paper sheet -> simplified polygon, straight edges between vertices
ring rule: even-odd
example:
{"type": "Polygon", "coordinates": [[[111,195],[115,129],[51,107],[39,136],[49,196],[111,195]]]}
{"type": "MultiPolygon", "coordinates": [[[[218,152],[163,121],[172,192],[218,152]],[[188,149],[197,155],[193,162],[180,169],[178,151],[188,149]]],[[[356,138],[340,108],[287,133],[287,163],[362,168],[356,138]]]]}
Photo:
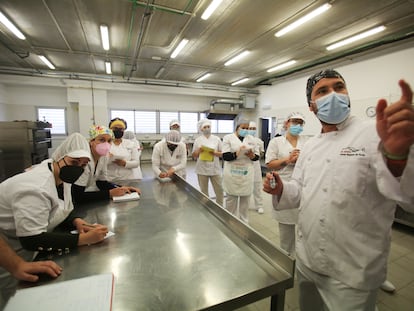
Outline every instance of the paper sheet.
{"type": "Polygon", "coordinates": [[[140,199],[140,195],[136,192],[130,192],[132,193],[127,193],[122,196],[116,196],[112,198],[114,202],[123,202],[128,201],[139,200],[140,199]]]}
{"type": "MultiPolygon", "coordinates": [[[[115,235],[115,233],[111,231],[108,231],[105,237],[103,238],[106,239],[115,235]]],[[[73,230],[69,232],[72,234],[78,234],[78,230],[73,230]]]]}
{"type": "Polygon", "coordinates": [[[200,160],[205,161],[212,162],[214,159],[214,153],[213,155],[214,149],[206,146],[201,146],[201,152],[199,156],[200,160]]]}
{"type": "Polygon", "coordinates": [[[17,290],[16,294],[10,299],[4,310],[7,311],[48,310],[73,311],[76,310],[107,311],[111,310],[112,306],[113,287],[114,279],[111,273],[90,276],[78,279],[55,283],[17,290]]]}

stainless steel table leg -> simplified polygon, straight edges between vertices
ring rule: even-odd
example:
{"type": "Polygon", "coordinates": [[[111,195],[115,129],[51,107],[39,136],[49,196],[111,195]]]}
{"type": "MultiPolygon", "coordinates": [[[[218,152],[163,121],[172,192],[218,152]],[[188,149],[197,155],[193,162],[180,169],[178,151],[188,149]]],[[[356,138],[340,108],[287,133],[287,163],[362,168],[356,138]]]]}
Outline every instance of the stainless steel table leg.
{"type": "Polygon", "coordinates": [[[284,310],[285,298],[285,291],[273,296],[271,296],[271,300],[270,311],[282,311],[284,310]]]}

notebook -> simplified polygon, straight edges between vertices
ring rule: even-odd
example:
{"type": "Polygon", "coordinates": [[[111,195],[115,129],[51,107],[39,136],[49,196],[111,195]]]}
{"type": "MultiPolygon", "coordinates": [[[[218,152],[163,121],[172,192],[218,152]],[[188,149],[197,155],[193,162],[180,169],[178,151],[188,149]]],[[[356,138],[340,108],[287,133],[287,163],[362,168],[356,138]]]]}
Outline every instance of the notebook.
{"type": "Polygon", "coordinates": [[[110,273],[94,275],[78,279],[71,280],[17,290],[15,295],[9,299],[4,311],[51,310],[70,311],[79,310],[102,311],[110,311],[112,308],[112,302],[114,282],[113,274],[110,273]]]}
{"type": "Polygon", "coordinates": [[[112,198],[114,202],[122,202],[138,200],[140,199],[140,195],[136,192],[132,192],[130,193],[125,194],[122,196],[116,196],[112,198]]]}
{"type": "Polygon", "coordinates": [[[215,151],[214,148],[212,148],[205,146],[201,146],[201,152],[199,156],[200,160],[210,162],[214,161],[214,156],[213,152],[215,151]]]}

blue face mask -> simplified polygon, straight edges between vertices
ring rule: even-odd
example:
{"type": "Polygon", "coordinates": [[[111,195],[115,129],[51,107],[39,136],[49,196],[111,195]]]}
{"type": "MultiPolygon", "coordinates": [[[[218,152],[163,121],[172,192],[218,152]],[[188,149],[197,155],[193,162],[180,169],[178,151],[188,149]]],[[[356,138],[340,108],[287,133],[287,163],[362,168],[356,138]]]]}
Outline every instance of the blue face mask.
{"type": "Polygon", "coordinates": [[[252,136],[255,136],[256,134],[256,130],[248,130],[248,134],[252,136]]]}
{"type": "Polygon", "coordinates": [[[294,136],[296,136],[300,134],[303,130],[303,127],[300,125],[291,125],[289,128],[289,133],[294,136]]]}
{"type": "Polygon", "coordinates": [[[248,130],[246,129],[239,129],[238,134],[240,137],[244,137],[248,135],[248,130]]]}
{"type": "Polygon", "coordinates": [[[349,96],[345,94],[335,93],[337,92],[333,92],[329,94],[320,98],[315,101],[318,110],[317,117],[322,121],[328,124],[340,124],[349,116],[350,112],[350,106],[349,108],[350,103],[349,96]]]}

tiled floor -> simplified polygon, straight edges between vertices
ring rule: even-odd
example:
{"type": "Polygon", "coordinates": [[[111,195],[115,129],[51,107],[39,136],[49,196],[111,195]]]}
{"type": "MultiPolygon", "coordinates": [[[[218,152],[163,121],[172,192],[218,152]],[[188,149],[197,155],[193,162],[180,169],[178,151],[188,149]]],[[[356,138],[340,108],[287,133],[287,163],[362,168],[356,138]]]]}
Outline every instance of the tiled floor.
{"type": "MultiPolygon", "coordinates": [[[[403,225],[395,224],[393,230],[391,252],[388,262],[388,278],[396,287],[396,292],[391,294],[380,291],[377,305],[379,311],[414,311],[414,229],[403,225]]],[[[271,196],[263,192],[264,206],[264,214],[259,214],[253,210],[249,214],[249,222],[252,227],[277,245],[279,245],[278,227],[276,222],[271,215],[271,196]]],[[[298,289],[294,287],[286,292],[285,310],[299,310],[298,301],[298,289]]],[[[238,311],[268,311],[270,308],[270,299],[265,299],[256,303],[240,309],[238,311]]],[[[189,161],[187,165],[187,181],[193,185],[198,187],[197,178],[194,172],[194,161],[189,161]]],[[[152,176],[151,168],[149,163],[143,163],[142,168],[144,176],[152,176]]],[[[214,193],[211,188],[210,194],[214,193]]]]}

